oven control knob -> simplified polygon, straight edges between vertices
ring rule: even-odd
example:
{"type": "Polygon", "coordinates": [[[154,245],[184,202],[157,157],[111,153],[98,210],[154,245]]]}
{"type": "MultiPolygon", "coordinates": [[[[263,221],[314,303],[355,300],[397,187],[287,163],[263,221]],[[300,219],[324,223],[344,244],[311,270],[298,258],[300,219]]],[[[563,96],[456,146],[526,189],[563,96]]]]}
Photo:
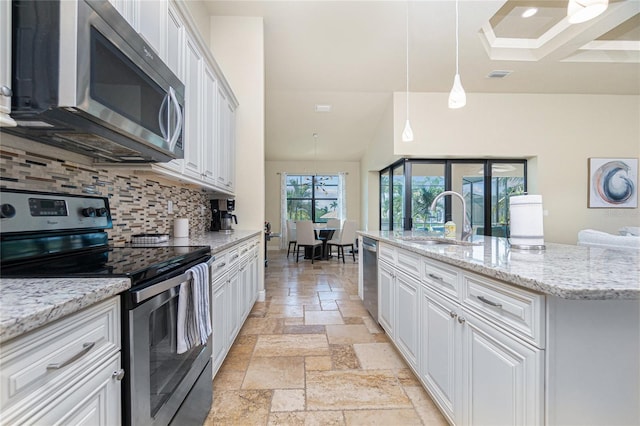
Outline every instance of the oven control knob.
{"type": "Polygon", "coordinates": [[[15,208],[13,205],[9,204],[3,204],[1,205],[0,206],[0,218],[11,218],[15,216],[16,212],[15,208]]]}
{"type": "Polygon", "coordinates": [[[96,215],[96,209],[92,207],[90,207],[82,209],[82,215],[86,217],[95,217],[96,215]]]}
{"type": "Polygon", "coordinates": [[[106,217],[107,215],[107,209],[103,207],[104,208],[100,208],[96,209],[96,215],[99,217],[106,217]]]}

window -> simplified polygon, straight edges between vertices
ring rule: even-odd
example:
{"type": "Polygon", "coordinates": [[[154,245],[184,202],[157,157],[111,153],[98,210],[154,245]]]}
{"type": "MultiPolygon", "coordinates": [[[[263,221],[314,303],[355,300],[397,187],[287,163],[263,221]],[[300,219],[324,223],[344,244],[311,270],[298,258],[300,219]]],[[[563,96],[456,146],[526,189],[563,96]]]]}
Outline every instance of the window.
{"type": "Polygon", "coordinates": [[[316,223],[326,223],[329,218],[339,218],[338,205],[338,191],[339,177],[336,175],[287,175],[286,191],[287,195],[287,219],[292,220],[311,220],[316,223]]]}
{"type": "Polygon", "coordinates": [[[403,159],[380,171],[380,230],[423,230],[443,232],[445,221],[452,220],[458,224],[460,230],[463,222],[460,200],[449,197],[440,198],[433,210],[429,209],[435,197],[440,193],[447,190],[455,191],[465,197],[467,218],[475,234],[490,235],[504,237],[509,233],[508,225],[509,221],[508,201],[510,196],[526,192],[526,160],[483,160],[463,159],[457,160],[403,159]]]}

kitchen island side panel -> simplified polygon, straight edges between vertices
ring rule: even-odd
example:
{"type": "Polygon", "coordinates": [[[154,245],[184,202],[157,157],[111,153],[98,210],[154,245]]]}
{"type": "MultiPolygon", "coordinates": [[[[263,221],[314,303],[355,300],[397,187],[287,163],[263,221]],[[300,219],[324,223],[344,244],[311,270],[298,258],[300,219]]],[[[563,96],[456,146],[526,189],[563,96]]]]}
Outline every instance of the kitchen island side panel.
{"type": "Polygon", "coordinates": [[[636,300],[570,300],[547,296],[546,402],[546,425],[640,425],[640,328],[640,303],[636,300]]]}

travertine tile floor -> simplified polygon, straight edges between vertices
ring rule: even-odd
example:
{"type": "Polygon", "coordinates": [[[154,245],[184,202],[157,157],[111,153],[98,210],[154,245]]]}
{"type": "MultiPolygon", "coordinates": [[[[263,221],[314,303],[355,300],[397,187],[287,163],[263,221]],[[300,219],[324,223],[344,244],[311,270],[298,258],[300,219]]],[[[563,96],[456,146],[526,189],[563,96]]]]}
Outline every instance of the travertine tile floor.
{"type": "Polygon", "coordinates": [[[265,277],[266,301],[256,304],[213,382],[214,390],[213,407],[204,425],[443,425],[447,423],[379,326],[371,319],[357,295],[357,264],[348,259],[345,264],[335,258],[328,261],[301,261],[297,264],[291,256],[287,259],[285,251],[270,252],[265,277]]]}

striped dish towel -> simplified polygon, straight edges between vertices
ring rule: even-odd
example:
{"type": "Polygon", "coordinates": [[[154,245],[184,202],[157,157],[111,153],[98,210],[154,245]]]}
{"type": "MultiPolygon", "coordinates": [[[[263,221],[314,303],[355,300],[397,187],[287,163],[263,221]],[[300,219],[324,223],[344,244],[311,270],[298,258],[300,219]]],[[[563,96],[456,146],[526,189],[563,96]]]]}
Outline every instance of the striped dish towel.
{"type": "Polygon", "coordinates": [[[191,277],[180,285],[178,304],[177,327],[177,353],[180,354],[185,352],[195,346],[206,344],[208,339],[212,332],[210,313],[209,288],[209,266],[205,263],[201,263],[189,269],[187,272],[191,277]]]}

